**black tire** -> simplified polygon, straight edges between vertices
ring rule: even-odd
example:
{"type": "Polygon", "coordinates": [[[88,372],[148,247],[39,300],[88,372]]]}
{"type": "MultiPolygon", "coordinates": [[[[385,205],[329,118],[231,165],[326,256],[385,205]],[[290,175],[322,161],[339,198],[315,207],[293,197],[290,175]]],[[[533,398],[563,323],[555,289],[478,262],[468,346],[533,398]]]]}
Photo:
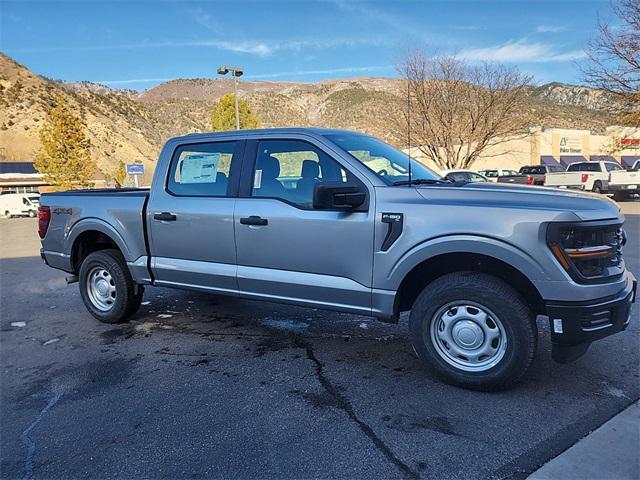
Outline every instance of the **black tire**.
{"type": "Polygon", "coordinates": [[[614,200],[617,202],[621,202],[626,200],[629,198],[629,194],[626,192],[615,192],[613,196],[614,200]]]}
{"type": "Polygon", "coordinates": [[[36,216],[36,212],[32,210],[30,210],[28,214],[29,217],[31,218],[35,218],[36,216]]]}
{"type": "MultiPolygon", "coordinates": [[[[475,272],[455,272],[436,279],[423,290],[415,301],[410,314],[409,325],[411,342],[416,352],[428,367],[432,368],[438,376],[448,383],[468,389],[487,391],[495,391],[510,388],[522,379],[530,366],[537,350],[538,332],[535,317],[519,294],[502,280],[487,274],[475,272]],[[432,333],[431,324],[435,322],[434,327],[436,332],[442,331],[437,325],[444,316],[456,311],[456,307],[446,307],[457,302],[470,302],[472,311],[475,304],[487,310],[498,318],[501,329],[499,344],[502,354],[495,357],[495,364],[491,364],[481,371],[468,371],[461,367],[456,366],[446,359],[447,355],[437,344],[439,333],[432,333]],[[504,336],[506,343],[501,343],[504,336]]],[[[491,321],[496,329],[500,328],[491,321]]]]}
{"type": "Polygon", "coordinates": [[[81,264],[79,275],[79,284],[81,297],[87,309],[95,318],[104,323],[114,324],[124,322],[136,313],[141,304],[144,292],[143,286],[134,283],[122,254],[117,250],[101,250],[88,255],[81,264]],[[107,300],[111,305],[104,306],[107,310],[101,309],[91,297],[88,276],[101,269],[109,273],[109,282],[115,289],[113,299],[109,296],[107,300]]]}
{"type": "Polygon", "coordinates": [[[598,194],[602,193],[602,185],[600,181],[596,181],[593,186],[592,191],[594,193],[598,193],[598,194]]]}

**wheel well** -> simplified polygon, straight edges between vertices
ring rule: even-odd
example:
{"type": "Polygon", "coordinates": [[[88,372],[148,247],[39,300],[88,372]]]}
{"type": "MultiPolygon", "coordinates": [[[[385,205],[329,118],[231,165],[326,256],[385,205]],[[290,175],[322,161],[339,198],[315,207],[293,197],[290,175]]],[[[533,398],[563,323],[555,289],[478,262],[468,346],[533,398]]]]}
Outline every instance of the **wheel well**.
{"type": "Polygon", "coordinates": [[[505,281],[517,291],[529,305],[534,313],[539,313],[543,311],[543,302],[540,293],[527,277],[514,267],[496,258],[479,254],[461,252],[444,254],[428,259],[414,267],[404,278],[397,293],[395,303],[395,309],[397,313],[410,309],[420,292],[432,281],[446,274],[458,271],[473,271],[486,273],[497,277],[505,281]]]}
{"type": "Polygon", "coordinates": [[[71,262],[75,273],[79,272],[81,264],[88,255],[96,251],[108,249],[114,249],[119,250],[118,246],[111,237],[101,232],[93,230],[89,230],[81,233],[76,239],[73,246],[71,256],[71,262]]]}

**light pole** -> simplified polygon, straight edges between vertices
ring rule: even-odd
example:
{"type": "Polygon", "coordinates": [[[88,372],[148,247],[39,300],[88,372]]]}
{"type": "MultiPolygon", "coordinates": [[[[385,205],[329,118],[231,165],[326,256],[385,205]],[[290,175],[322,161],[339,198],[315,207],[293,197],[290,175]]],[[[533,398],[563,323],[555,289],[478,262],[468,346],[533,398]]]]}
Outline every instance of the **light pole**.
{"type": "Polygon", "coordinates": [[[234,94],[235,110],[236,130],[240,130],[240,123],[238,103],[237,84],[237,77],[243,76],[244,70],[240,67],[225,66],[218,68],[217,73],[221,75],[225,75],[230,72],[232,73],[234,84],[234,94]]]}

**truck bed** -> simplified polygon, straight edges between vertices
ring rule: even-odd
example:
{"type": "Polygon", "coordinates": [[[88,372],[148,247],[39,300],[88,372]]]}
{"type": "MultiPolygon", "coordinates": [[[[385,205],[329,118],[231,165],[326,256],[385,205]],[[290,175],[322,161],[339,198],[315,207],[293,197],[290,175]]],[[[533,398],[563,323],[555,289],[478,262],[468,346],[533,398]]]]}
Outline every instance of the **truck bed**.
{"type": "Polygon", "coordinates": [[[115,241],[133,272],[139,273],[142,278],[147,270],[148,242],[146,231],[146,207],[149,194],[149,189],[127,189],[94,189],[44,193],[41,197],[41,205],[50,208],[51,217],[46,236],[42,241],[43,245],[42,256],[49,265],[70,272],[75,272],[74,264],[76,252],[74,248],[76,240],[82,236],[93,235],[92,242],[100,242],[100,232],[115,241]]]}

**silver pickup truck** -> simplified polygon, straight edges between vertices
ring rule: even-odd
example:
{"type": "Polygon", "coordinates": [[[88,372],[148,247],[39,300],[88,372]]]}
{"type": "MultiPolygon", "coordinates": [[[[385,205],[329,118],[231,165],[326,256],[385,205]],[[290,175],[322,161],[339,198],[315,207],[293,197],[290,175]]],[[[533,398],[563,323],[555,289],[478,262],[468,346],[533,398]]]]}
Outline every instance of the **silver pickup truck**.
{"type": "Polygon", "coordinates": [[[591,342],[627,328],[637,283],[622,259],[624,219],[613,202],[582,193],[487,183],[450,183],[397,150],[370,136],[349,131],[293,128],[190,135],[169,140],[161,151],[150,190],[88,190],[43,194],[39,217],[39,234],[42,239],[42,257],[49,266],[69,272],[68,281],[78,281],[85,306],[100,322],[124,322],[138,310],[146,285],[180,288],[368,315],[396,323],[401,312],[409,311],[409,337],[418,356],[447,382],[473,389],[494,390],[510,387],[524,376],[536,352],[538,338],[537,315],[549,322],[553,358],[562,363],[582,356],[591,342]]]}

